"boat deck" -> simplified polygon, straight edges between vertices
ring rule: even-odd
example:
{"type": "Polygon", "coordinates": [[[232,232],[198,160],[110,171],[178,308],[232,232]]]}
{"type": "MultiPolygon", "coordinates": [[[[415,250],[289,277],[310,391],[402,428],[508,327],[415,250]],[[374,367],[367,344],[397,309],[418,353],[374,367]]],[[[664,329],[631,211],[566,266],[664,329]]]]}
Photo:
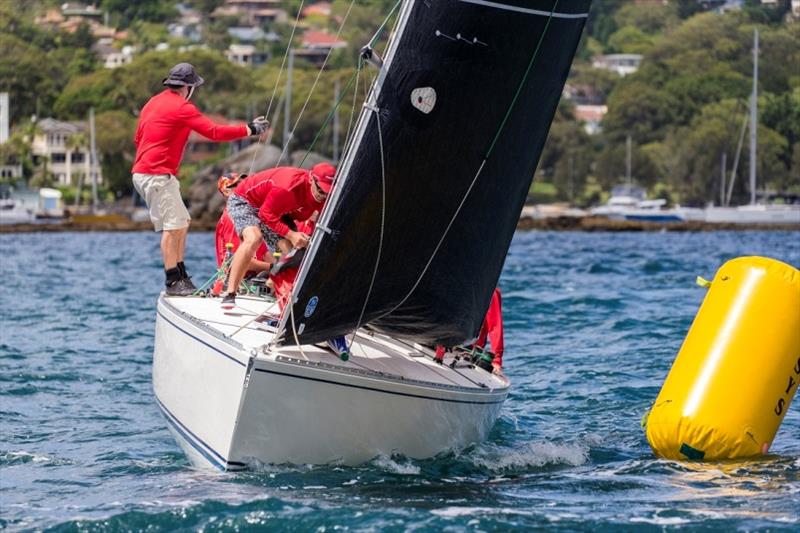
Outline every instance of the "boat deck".
{"type": "Polygon", "coordinates": [[[260,358],[276,358],[301,364],[322,364],[333,370],[340,369],[344,371],[374,373],[390,378],[433,385],[471,389],[492,390],[508,388],[509,382],[504,376],[495,375],[474,367],[465,361],[457,361],[453,369],[449,365],[454,361],[454,354],[446,353],[444,366],[433,361],[433,351],[423,346],[394,339],[382,334],[361,328],[355,338],[347,337],[351,345],[349,361],[343,361],[327,347],[321,345],[285,346],[277,347],[270,351],[265,351],[261,348],[271,343],[276,333],[275,322],[279,317],[278,307],[274,299],[251,296],[237,296],[237,308],[229,311],[221,310],[219,298],[191,297],[164,297],[164,301],[171,307],[228,339],[241,344],[246,354],[258,349],[260,358]]]}

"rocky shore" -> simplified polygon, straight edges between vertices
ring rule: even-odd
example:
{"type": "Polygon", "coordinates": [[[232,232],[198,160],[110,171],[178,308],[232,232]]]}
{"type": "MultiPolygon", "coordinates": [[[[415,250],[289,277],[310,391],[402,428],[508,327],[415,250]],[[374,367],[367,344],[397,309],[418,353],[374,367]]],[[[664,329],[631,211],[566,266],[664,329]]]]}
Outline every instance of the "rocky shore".
{"type": "MultiPolygon", "coordinates": [[[[281,153],[276,146],[263,144],[250,146],[234,155],[199,171],[188,191],[187,198],[192,219],[191,231],[213,231],[224,206],[224,200],[216,188],[217,179],[222,173],[230,171],[246,173],[251,169],[262,169],[276,166],[281,153]]],[[[710,231],[800,231],[800,224],[782,225],[736,224],[720,224],[701,222],[647,222],[612,220],[601,217],[583,216],[553,216],[542,218],[522,217],[517,226],[517,230],[608,232],[651,232],[664,231],[687,232],[710,231]]],[[[147,221],[134,222],[123,216],[83,216],[58,222],[0,225],[0,233],[111,231],[152,231],[152,225],[147,221]]],[[[312,153],[307,156],[303,150],[291,154],[291,160],[283,163],[298,166],[305,157],[303,166],[308,168],[323,160],[322,156],[312,153]]]]}

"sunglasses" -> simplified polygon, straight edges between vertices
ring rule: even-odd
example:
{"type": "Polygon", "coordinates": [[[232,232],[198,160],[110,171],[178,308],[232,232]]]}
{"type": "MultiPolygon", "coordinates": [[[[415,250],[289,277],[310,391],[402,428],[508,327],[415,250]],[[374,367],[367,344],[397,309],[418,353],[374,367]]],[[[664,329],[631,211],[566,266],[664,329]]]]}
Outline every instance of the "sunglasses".
{"type": "Polygon", "coordinates": [[[323,190],[319,184],[316,177],[312,177],[312,183],[317,194],[319,196],[323,198],[327,198],[328,194],[328,193],[323,190]]]}

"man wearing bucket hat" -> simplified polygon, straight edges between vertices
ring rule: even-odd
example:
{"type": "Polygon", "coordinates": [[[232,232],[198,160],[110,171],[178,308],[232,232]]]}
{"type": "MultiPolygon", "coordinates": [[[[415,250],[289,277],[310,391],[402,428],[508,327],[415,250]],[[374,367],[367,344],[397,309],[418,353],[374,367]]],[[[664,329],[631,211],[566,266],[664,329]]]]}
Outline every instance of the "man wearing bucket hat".
{"type": "Polygon", "coordinates": [[[243,180],[228,199],[227,211],[241,240],[241,244],[234,255],[228,285],[228,293],[223,296],[222,309],[231,309],[235,307],[235,294],[246,271],[251,258],[262,241],[266,241],[271,251],[275,252],[281,240],[298,249],[306,247],[310,236],[298,230],[296,224],[311,219],[315,213],[320,212],[331,189],[336,168],[327,163],[319,163],[310,170],[291,167],[280,167],[259,172],[243,180]]]}
{"type": "Polygon", "coordinates": [[[137,148],[136,157],[132,170],[134,187],[147,203],[155,230],[162,233],[161,248],[166,280],[166,294],[172,296],[187,296],[193,294],[196,289],[186,271],[183,259],[190,217],[181,197],[177,178],[180,164],[190,132],[194,131],[213,141],[221,142],[264,133],[270,125],[264,117],[258,117],[248,124],[228,125],[218,125],[202,114],[190,100],[194,92],[204,81],[190,63],[178,63],[161,82],[167,88],[150,99],[141,110],[134,141],[137,148]]]}

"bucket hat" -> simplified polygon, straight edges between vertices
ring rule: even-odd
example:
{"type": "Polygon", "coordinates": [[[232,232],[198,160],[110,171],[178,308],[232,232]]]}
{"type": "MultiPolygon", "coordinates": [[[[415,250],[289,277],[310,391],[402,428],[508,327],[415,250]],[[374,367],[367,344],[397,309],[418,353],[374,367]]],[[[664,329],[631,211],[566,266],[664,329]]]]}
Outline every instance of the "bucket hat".
{"type": "Polygon", "coordinates": [[[178,85],[194,87],[200,86],[204,83],[204,79],[197,74],[193,66],[188,63],[179,63],[170,69],[168,76],[162,80],[162,85],[178,85]]]}

